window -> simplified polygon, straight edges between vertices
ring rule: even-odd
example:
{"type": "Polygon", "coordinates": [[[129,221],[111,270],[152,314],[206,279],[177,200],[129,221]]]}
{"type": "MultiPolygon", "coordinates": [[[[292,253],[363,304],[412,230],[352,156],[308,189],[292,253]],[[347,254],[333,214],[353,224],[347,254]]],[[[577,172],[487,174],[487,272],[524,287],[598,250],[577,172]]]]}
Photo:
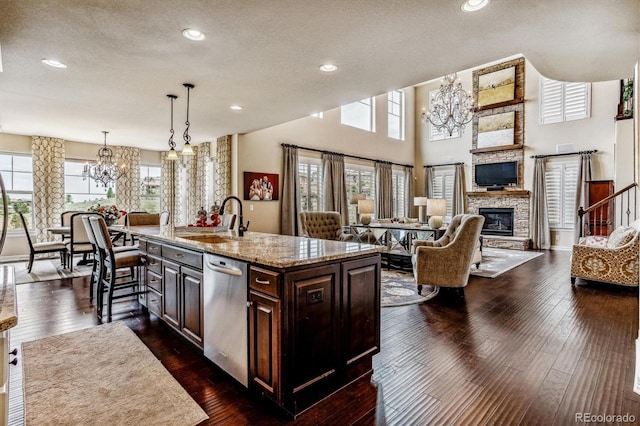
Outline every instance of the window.
{"type": "Polygon", "coordinates": [[[299,193],[300,203],[300,211],[322,211],[322,169],[321,160],[317,159],[306,158],[300,157],[298,164],[299,193]]]}
{"type": "Polygon", "coordinates": [[[22,229],[22,225],[18,213],[24,213],[28,228],[32,228],[33,222],[33,175],[32,156],[26,155],[0,154],[0,172],[2,176],[8,196],[8,231],[22,229]]]}
{"type": "Polygon", "coordinates": [[[161,167],[155,166],[142,165],[140,168],[141,194],[140,201],[140,207],[142,211],[146,211],[152,213],[160,213],[161,179],[161,167]]]}
{"type": "MultiPolygon", "coordinates": [[[[347,200],[350,200],[352,195],[357,194],[364,194],[367,199],[375,200],[375,171],[373,167],[350,165],[345,165],[345,173],[347,189],[347,200]]],[[[349,223],[356,223],[357,210],[357,206],[349,203],[348,208],[349,223]]]]}
{"type": "Polygon", "coordinates": [[[455,172],[453,168],[437,168],[434,173],[433,189],[434,187],[432,198],[444,198],[447,202],[447,216],[452,216],[453,193],[455,172]]]}
{"type": "Polygon", "coordinates": [[[549,219],[549,224],[552,229],[574,229],[574,219],[576,212],[576,196],[578,169],[578,161],[574,159],[572,160],[547,160],[545,167],[545,178],[547,197],[547,204],[549,219]]]}
{"type": "MultiPolygon", "coordinates": [[[[451,136],[445,129],[439,130],[432,124],[429,121],[429,140],[433,141],[450,139],[457,138],[461,137],[460,128],[455,128],[451,136]]],[[[429,93],[429,106],[431,106],[431,101],[438,91],[439,90],[434,90],[429,93]]]]}
{"type": "Polygon", "coordinates": [[[541,77],[539,90],[540,96],[540,107],[539,120],[541,125],[588,118],[590,117],[590,95],[591,83],[573,83],[556,81],[541,77]]]}
{"type": "Polygon", "coordinates": [[[396,90],[388,93],[388,98],[387,103],[388,109],[387,113],[388,125],[388,137],[393,139],[404,140],[404,92],[400,90],[396,90]]]}
{"type": "Polygon", "coordinates": [[[67,160],[65,163],[64,175],[65,195],[65,210],[76,210],[80,211],[87,210],[89,206],[99,203],[102,204],[111,204],[115,203],[115,186],[106,188],[100,183],[90,178],[83,178],[82,174],[84,167],[84,163],[80,161],[67,160]]]}
{"type": "Polygon", "coordinates": [[[368,131],[375,132],[374,118],[375,116],[375,107],[374,98],[367,98],[360,101],[345,105],[341,107],[341,124],[347,125],[368,131]]]}
{"type": "Polygon", "coordinates": [[[404,172],[394,170],[392,176],[392,182],[393,190],[392,188],[393,204],[393,216],[399,218],[404,217],[408,217],[409,213],[405,211],[406,201],[407,194],[405,188],[404,172]]]}

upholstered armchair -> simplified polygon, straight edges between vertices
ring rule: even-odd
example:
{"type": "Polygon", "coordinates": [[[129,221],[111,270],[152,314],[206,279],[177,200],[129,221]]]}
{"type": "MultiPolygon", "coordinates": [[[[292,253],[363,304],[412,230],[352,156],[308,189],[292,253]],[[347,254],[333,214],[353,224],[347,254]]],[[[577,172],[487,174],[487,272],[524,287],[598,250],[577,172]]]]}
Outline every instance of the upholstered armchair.
{"type": "Polygon", "coordinates": [[[434,241],[414,240],[412,248],[413,252],[412,259],[414,276],[418,287],[418,293],[421,294],[422,286],[425,285],[441,287],[451,287],[463,289],[467,284],[470,272],[471,265],[478,250],[479,238],[485,218],[479,215],[463,214],[454,216],[445,233],[440,239],[434,241]]]}
{"type": "Polygon", "coordinates": [[[352,239],[352,235],[344,233],[342,227],[342,218],[339,212],[332,211],[326,211],[322,212],[299,212],[300,229],[303,236],[322,239],[344,241],[348,241],[352,239]]]}
{"type": "Polygon", "coordinates": [[[575,284],[576,278],[580,278],[632,287],[639,287],[640,220],[636,220],[628,227],[620,226],[607,237],[588,237],[581,239],[580,243],[572,246],[571,267],[571,283],[575,284]]]}

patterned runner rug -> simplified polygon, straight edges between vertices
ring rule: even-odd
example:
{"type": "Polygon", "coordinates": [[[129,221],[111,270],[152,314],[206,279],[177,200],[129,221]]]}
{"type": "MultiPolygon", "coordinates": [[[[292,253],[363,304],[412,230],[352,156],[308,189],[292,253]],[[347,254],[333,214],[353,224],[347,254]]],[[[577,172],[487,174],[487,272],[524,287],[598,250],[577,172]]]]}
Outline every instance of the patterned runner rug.
{"type": "Polygon", "coordinates": [[[544,254],[543,252],[514,250],[490,248],[482,248],[482,261],[478,270],[474,264],[471,268],[471,275],[489,278],[494,278],[512,269],[538,257],[544,254]]]}
{"type": "Polygon", "coordinates": [[[75,260],[76,264],[72,272],[62,267],[61,263],[59,259],[47,259],[35,260],[32,269],[32,273],[27,272],[28,261],[11,263],[15,268],[16,284],[22,284],[32,282],[48,281],[63,278],[87,276],[91,274],[92,269],[92,265],[76,265],[81,257],[75,260]]]}
{"type": "Polygon", "coordinates": [[[209,418],[206,414],[135,334],[123,322],[114,322],[82,330],[23,343],[22,352],[25,411],[25,425],[195,425],[209,418]]]}

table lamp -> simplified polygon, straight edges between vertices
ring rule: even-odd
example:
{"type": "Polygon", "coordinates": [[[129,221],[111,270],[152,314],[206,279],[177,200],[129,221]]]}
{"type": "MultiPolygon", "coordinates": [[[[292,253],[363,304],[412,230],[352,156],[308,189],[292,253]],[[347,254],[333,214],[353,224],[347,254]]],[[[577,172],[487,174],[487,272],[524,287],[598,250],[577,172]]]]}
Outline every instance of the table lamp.
{"type": "Polygon", "coordinates": [[[370,215],[374,213],[374,200],[363,199],[358,201],[358,210],[360,217],[361,224],[365,225],[369,225],[371,222],[371,217],[370,215]]]}
{"type": "Polygon", "coordinates": [[[359,221],[359,213],[357,205],[359,200],[363,200],[367,198],[365,194],[352,194],[350,200],[350,204],[352,205],[356,205],[356,225],[359,221]]]}
{"type": "Polygon", "coordinates": [[[432,229],[438,229],[442,226],[443,220],[442,216],[446,214],[446,199],[428,199],[427,204],[427,215],[430,216],[428,223],[432,229]]]}
{"type": "Polygon", "coordinates": [[[419,222],[421,223],[425,223],[424,210],[424,206],[427,206],[427,197],[414,197],[413,202],[414,206],[418,206],[419,208],[419,222]]]}

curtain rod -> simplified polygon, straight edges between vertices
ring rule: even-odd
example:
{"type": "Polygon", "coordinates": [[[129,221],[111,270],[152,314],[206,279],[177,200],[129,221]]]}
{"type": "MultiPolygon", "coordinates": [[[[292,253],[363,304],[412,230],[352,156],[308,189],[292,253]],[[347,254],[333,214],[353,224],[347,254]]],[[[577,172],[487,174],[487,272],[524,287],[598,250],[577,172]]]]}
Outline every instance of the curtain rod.
{"type": "Polygon", "coordinates": [[[281,143],[281,147],[291,147],[309,151],[323,153],[341,155],[343,156],[360,160],[369,161],[377,163],[386,163],[394,165],[413,168],[413,166],[409,165],[391,162],[389,161],[379,160],[363,157],[346,154],[324,150],[312,148],[301,147],[296,145],[281,143]]]}
{"type": "Polygon", "coordinates": [[[448,163],[429,165],[425,165],[422,167],[427,168],[442,167],[447,166],[462,165],[465,163],[461,162],[456,162],[454,163],[448,163]]]}
{"type": "Polygon", "coordinates": [[[592,154],[598,152],[598,150],[588,150],[586,151],[582,151],[566,153],[549,154],[545,155],[533,155],[529,158],[543,158],[561,156],[573,155],[592,154]]]}

